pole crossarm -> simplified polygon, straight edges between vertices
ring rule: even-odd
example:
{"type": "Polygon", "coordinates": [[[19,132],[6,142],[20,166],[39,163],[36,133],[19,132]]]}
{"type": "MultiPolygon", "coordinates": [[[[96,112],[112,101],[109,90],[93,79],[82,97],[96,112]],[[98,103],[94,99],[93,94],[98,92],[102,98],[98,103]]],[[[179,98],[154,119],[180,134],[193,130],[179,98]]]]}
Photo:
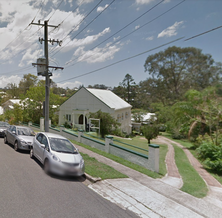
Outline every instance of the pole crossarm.
{"type": "MultiPolygon", "coordinates": [[[[46,64],[32,63],[32,66],[37,66],[35,65],[42,66],[48,66],[46,64]]],[[[64,68],[63,67],[49,66],[47,67],[50,68],[59,69],[63,70],[64,68]]]]}
{"type": "MultiPolygon", "coordinates": [[[[32,25],[37,25],[44,26],[44,24],[39,23],[41,22],[35,23],[31,22],[32,25]]],[[[58,28],[59,26],[60,25],[54,26],[56,25],[46,25],[49,27],[58,28]]]]}

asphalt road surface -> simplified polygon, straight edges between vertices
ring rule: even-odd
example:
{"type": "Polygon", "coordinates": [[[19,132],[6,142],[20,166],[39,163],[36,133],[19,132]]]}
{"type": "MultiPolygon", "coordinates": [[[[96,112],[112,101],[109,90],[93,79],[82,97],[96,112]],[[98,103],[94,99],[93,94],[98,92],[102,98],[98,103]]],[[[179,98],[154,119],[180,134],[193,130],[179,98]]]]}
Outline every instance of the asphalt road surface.
{"type": "Polygon", "coordinates": [[[61,218],[117,218],[132,218],[137,217],[134,213],[123,209],[103,198],[94,192],[85,185],[84,177],[78,178],[60,178],[58,177],[45,175],[41,165],[37,160],[32,160],[29,156],[29,152],[15,152],[12,146],[4,144],[3,138],[0,138],[0,218],[61,218]]]}

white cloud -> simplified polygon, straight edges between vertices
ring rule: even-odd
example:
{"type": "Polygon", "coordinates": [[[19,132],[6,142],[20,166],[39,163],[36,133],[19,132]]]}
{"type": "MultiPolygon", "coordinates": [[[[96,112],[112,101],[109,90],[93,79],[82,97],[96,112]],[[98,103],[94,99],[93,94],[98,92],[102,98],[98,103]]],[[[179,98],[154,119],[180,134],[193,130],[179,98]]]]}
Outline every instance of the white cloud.
{"type": "Polygon", "coordinates": [[[108,28],[110,27],[106,28],[101,32],[95,35],[86,36],[85,38],[79,39],[75,39],[71,42],[66,45],[65,41],[64,43],[65,45],[63,46],[64,50],[63,48],[62,52],[66,52],[73,49],[74,48],[81,46],[83,46],[91,44],[96,41],[99,37],[101,37],[106,34],[110,32],[110,28],[108,28]]]}
{"type": "Polygon", "coordinates": [[[0,79],[0,87],[2,88],[6,87],[8,83],[12,83],[18,85],[21,79],[22,78],[17,75],[13,75],[8,77],[6,76],[1,76],[0,79]]]}
{"type": "Polygon", "coordinates": [[[68,86],[68,88],[72,89],[76,87],[79,88],[80,85],[81,87],[82,83],[78,81],[74,81],[76,82],[69,82],[61,83],[57,83],[57,86],[60,87],[64,88],[65,90],[68,86]]]}
{"type": "Polygon", "coordinates": [[[154,1],[155,0],[136,0],[136,3],[141,5],[146,4],[148,4],[154,1]]]}
{"type": "Polygon", "coordinates": [[[110,45],[110,43],[107,43],[105,47],[101,48],[95,48],[94,50],[86,51],[85,52],[84,47],[79,47],[75,52],[73,56],[76,57],[81,56],[78,58],[78,62],[84,61],[88,63],[93,63],[102,62],[113,59],[114,58],[114,54],[121,50],[121,46],[120,44],[116,45],[110,45]]]}
{"type": "Polygon", "coordinates": [[[171,26],[167,28],[160,33],[158,34],[158,38],[163,37],[169,37],[177,35],[177,29],[178,29],[180,25],[184,23],[184,21],[179,21],[181,22],[176,22],[171,26]]]}
{"type": "Polygon", "coordinates": [[[136,27],[135,25],[135,30],[139,28],[140,26],[141,25],[137,25],[136,27]]]}
{"type": "Polygon", "coordinates": [[[42,52],[42,48],[41,50],[39,49],[33,49],[33,47],[25,50],[25,54],[23,56],[19,65],[19,67],[24,67],[26,65],[30,65],[31,67],[31,63],[36,62],[37,58],[41,56],[42,52]]]}
{"type": "Polygon", "coordinates": [[[86,4],[93,2],[95,0],[77,0],[77,4],[79,5],[86,4]]]}
{"type": "Polygon", "coordinates": [[[101,12],[109,6],[107,3],[104,7],[99,6],[97,9],[97,12],[101,12]]]}
{"type": "Polygon", "coordinates": [[[117,39],[120,39],[120,36],[116,37],[115,38],[114,36],[113,41],[119,40],[117,39]]]}
{"type": "Polygon", "coordinates": [[[146,40],[151,41],[154,39],[154,36],[150,36],[152,37],[147,37],[146,40]]]}

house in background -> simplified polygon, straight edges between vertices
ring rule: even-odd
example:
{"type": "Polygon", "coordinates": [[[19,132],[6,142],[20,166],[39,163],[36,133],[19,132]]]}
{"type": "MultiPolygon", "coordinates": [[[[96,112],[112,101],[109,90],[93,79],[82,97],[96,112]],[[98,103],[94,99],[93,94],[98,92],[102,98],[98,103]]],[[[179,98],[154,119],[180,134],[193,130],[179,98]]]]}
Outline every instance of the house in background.
{"type": "Polygon", "coordinates": [[[121,124],[120,129],[128,134],[132,133],[131,132],[131,110],[132,106],[125,101],[109,90],[95,89],[82,87],[60,106],[59,115],[59,125],[63,125],[66,121],[76,127],[86,130],[86,125],[89,121],[90,112],[94,113],[100,110],[103,112],[109,113],[112,116],[121,124]]]}
{"type": "Polygon", "coordinates": [[[139,122],[135,122],[134,118],[133,117],[132,115],[131,119],[133,131],[134,130],[138,132],[140,132],[140,127],[141,129],[142,124],[147,124],[152,120],[156,120],[157,118],[156,119],[156,114],[154,113],[148,113],[141,115],[141,121],[139,122]]]}
{"type": "Polygon", "coordinates": [[[14,105],[17,104],[21,106],[22,106],[21,99],[10,99],[8,100],[1,105],[3,109],[3,114],[6,110],[10,110],[14,109],[14,105]]]}

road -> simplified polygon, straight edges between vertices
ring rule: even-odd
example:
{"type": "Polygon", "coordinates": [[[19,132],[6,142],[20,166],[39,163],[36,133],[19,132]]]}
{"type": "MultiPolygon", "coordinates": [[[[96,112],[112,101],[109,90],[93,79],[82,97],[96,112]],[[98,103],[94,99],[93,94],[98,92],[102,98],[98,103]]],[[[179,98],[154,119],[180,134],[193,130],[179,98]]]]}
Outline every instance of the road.
{"type": "Polygon", "coordinates": [[[103,198],[88,188],[85,184],[84,178],[61,178],[45,175],[40,163],[36,160],[30,159],[28,152],[15,152],[12,146],[4,144],[3,138],[0,138],[0,218],[46,218],[55,218],[59,217],[66,218],[112,218],[116,217],[127,218],[136,218],[137,216],[133,213],[127,210],[124,210],[116,205],[103,198]]]}

